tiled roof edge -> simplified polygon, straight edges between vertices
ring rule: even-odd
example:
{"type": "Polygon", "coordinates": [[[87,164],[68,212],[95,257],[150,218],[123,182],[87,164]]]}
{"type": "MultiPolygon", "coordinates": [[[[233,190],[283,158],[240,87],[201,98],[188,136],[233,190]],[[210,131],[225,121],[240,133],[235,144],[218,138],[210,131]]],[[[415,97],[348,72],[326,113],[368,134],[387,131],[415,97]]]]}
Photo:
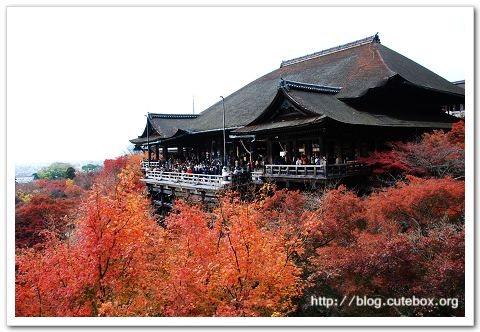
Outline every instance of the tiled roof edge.
{"type": "Polygon", "coordinates": [[[182,119],[191,119],[196,118],[200,115],[198,114],[173,114],[155,113],[148,113],[149,117],[152,118],[163,118],[182,119]]]}
{"type": "Polygon", "coordinates": [[[295,81],[285,80],[282,77],[280,80],[279,87],[281,88],[285,88],[289,89],[290,88],[299,90],[303,90],[317,92],[334,94],[338,93],[341,89],[341,87],[337,87],[320,85],[300,82],[295,81]]]}
{"type": "Polygon", "coordinates": [[[337,46],[317,52],[303,56],[288,60],[282,61],[280,67],[282,67],[296,63],[308,60],[328,54],[344,50],[350,48],[355,47],[373,42],[380,43],[380,39],[377,32],[375,35],[371,36],[358,40],[345,44],[337,46]]]}

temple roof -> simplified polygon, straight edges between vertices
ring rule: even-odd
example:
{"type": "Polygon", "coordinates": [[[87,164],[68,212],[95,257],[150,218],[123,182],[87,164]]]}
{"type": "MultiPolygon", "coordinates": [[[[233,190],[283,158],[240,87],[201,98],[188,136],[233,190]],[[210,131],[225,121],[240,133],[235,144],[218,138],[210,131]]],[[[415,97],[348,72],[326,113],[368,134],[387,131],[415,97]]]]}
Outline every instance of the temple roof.
{"type": "MultiPolygon", "coordinates": [[[[399,76],[417,87],[430,89],[461,98],[465,94],[464,90],[406,57],[380,44],[378,35],[291,60],[282,62],[281,67],[253,81],[225,98],[226,122],[226,127],[241,127],[250,123],[262,113],[276,95],[279,80],[324,86],[342,88],[334,97],[340,100],[348,100],[361,97],[371,89],[385,85],[391,77],[399,76]]],[[[192,125],[192,131],[201,131],[222,128],[222,103],[219,101],[201,113],[192,125]]]]}
{"type": "MultiPolygon", "coordinates": [[[[292,99],[312,112],[344,123],[397,126],[443,127],[450,119],[444,118],[442,114],[431,117],[431,113],[426,112],[413,118],[399,114],[389,114],[389,107],[372,114],[353,108],[354,101],[372,95],[371,91],[388,86],[394,79],[418,90],[427,91],[458,100],[464,100],[465,90],[455,85],[413,61],[381,44],[377,34],[363,39],[304,56],[282,62],[279,68],[253,81],[225,98],[225,128],[238,129],[253,123],[267,108],[277,95],[279,88],[285,90],[292,99]]],[[[156,114],[150,118],[153,127],[160,137],[167,138],[177,134],[179,130],[191,133],[219,130],[223,128],[223,106],[221,100],[196,116],[156,114]]],[[[145,130],[141,137],[147,135],[145,130]]]]}
{"type": "MultiPolygon", "coordinates": [[[[280,128],[310,125],[328,119],[343,123],[350,124],[370,126],[393,127],[449,128],[456,118],[445,113],[439,112],[432,113],[428,109],[423,112],[404,112],[393,114],[385,114],[360,111],[351,106],[341,101],[331,94],[319,92],[306,91],[301,89],[289,89],[289,90],[280,87],[274,100],[286,99],[295,105],[299,109],[304,110],[308,110],[309,114],[303,117],[289,120],[273,120],[269,121],[261,120],[267,118],[263,114],[249,124],[233,131],[236,134],[246,134],[257,133],[280,128]]],[[[270,106],[264,111],[269,112],[270,106]]]]}
{"type": "Polygon", "coordinates": [[[131,143],[136,144],[144,144],[150,141],[150,142],[171,137],[181,132],[188,132],[191,124],[199,115],[197,114],[174,114],[152,113],[147,113],[148,121],[142,134],[138,138],[130,140],[131,143]],[[148,138],[147,135],[147,125],[148,127],[148,138]]]}

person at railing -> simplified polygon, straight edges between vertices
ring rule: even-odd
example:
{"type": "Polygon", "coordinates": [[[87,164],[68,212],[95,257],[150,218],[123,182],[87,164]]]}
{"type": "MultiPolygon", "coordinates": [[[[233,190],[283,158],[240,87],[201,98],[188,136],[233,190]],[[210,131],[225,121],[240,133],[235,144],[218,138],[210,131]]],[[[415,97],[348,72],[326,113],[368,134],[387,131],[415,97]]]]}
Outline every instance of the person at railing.
{"type": "Polygon", "coordinates": [[[261,171],[265,168],[264,167],[263,157],[260,155],[255,162],[255,171],[261,171]]]}
{"type": "Polygon", "coordinates": [[[325,167],[326,167],[327,163],[326,157],[324,156],[323,156],[320,162],[320,166],[321,165],[325,167]]]}
{"type": "Polygon", "coordinates": [[[306,155],[304,154],[302,154],[301,157],[301,165],[307,165],[308,163],[308,159],[306,155]]]}

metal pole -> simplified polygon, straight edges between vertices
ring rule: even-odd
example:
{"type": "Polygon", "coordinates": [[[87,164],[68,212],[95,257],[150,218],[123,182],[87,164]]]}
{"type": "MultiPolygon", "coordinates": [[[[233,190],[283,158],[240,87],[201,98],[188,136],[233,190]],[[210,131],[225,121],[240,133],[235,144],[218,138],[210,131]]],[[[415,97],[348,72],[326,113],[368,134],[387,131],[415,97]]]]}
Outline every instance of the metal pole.
{"type": "Polygon", "coordinates": [[[224,158],[223,162],[223,166],[227,166],[226,148],[226,142],[225,125],[225,108],[224,97],[222,96],[219,97],[222,98],[223,112],[223,154],[224,158]]]}
{"type": "Polygon", "coordinates": [[[147,151],[148,157],[148,167],[150,167],[150,150],[149,133],[149,114],[148,112],[146,116],[147,118],[147,145],[148,153],[147,151]]]}

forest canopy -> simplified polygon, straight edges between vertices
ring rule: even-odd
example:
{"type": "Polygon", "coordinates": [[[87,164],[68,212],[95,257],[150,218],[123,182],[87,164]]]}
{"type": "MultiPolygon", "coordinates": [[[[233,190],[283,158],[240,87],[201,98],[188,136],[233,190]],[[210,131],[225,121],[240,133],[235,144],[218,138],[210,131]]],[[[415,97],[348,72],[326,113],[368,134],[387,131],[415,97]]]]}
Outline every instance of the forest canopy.
{"type": "Polygon", "coordinates": [[[253,200],[229,191],[212,210],[179,198],[175,203],[172,211],[161,223],[150,201],[140,166],[141,156],[123,156],[106,162],[99,172],[80,173],[73,179],[57,178],[38,180],[28,188],[17,187],[16,204],[16,278],[15,291],[17,316],[461,316],[465,315],[464,246],[465,216],[464,147],[464,123],[459,121],[449,133],[438,131],[424,135],[414,143],[392,144],[389,151],[373,154],[366,160],[375,168],[369,189],[361,192],[345,185],[327,186],[314,192],[279,189],[267,183],[257,190],[253,200]],[[379,298],[421,297],[439,299],[456,299],[457,306],[393,306],[373,307],[352,305],[312,306],[312,297],[351,298],[357,295],[379,298]]]}

